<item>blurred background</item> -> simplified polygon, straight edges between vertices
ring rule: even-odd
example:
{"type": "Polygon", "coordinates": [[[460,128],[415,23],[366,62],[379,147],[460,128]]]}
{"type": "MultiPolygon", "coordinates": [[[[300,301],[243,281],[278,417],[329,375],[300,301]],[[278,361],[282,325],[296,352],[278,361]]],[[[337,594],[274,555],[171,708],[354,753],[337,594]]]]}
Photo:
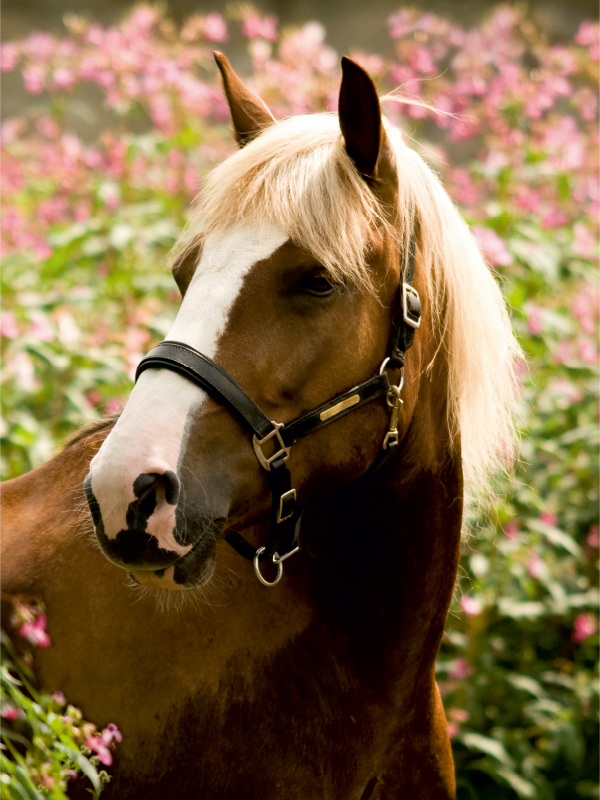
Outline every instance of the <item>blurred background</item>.
{"type": "MultiPolygon", "coordinates": [[[[312,20],[319,20],[327,30],[328,43],[341,55],[357,48],[378,53],[384,52],[389,46],[387,19],[400,5],[394,0],[337,0],[329,3],[318,0],[266,0],[260,3],[260,10],[266,15],[276,15],[282,27],[300,25],[312,20]]],[[[6,41],[22,38],[35,29],[57,34],[63,29],[63,16],[70,13],[84,15],[105,25],[112,25],[122,17],[128,5],[120,0],[105,0],[101,3],[91,3],[84,0],[3,0],[1,38],[6,41]]],[[[527,15],[552,41],[564,42],[572,39],[583,19],[595,19],[598,15],[598,4],[591,0],[531,0],[527,4],[527,15]]],[[[478,24],[496,3],[492,0],[424,0],[409,5],[425,11],[438,14],[467,26],[478,24]]],[[[229,0],[219,0],[199,2],[192,0],[169,0],[163,4],[169,17],[179,24],[192,14],[214,11],[223,13],[236,5],[229,0]]],[[[1,110],[3,118],[17,112],[24,100],[21,85],[5,75],[2,86],[3,92],[1,110]]],[[[243,37],[233,37],[226,49],[228,56],[237,69],[249,66],[243,37]]]]}
{"type": "MultiPolygon", "coordinates": [[[[189,207],[209,169],[233,152],[228,113],[211,51],[222,49],[277,116],[337,109],[340,54],[352,55],[372,74],[382,94],[398,87],[449,115],[419,105],[387,103],[386,113],[435,171],[464,216],[504,292],[528,363],[522,374],[519,460],[513,474],[497,477],[465,536],[458,585],[436,669],[456,761],[459,800],[568,800],[599,797],[598,702],[599,403],[598,332],[599,325],[598,256],[599,213],[598,98],[600,39],[597,4],[583,0],[497,4],[483,0],[425,2],[404,6],[395,0],[240,4],[176,2],[134,5],[108,0],[94,6],[75,0],[4,0],[2,15],[2,315],[1,424],[3,478],[12,478],[44,463],[82,422],[120,411],[128,395],[139,359],[168,331],[180,300],[168,268],[168,254],[187,218],[189,207]]],[[[19,735],[32,738],[25,706],[9,723],[19,735]]],[[[32,742],[32,761],[40,771],[51,756],[32,742]]],[[[55,775],[62,775],[64,757],[56,749],[55,775]]]]}

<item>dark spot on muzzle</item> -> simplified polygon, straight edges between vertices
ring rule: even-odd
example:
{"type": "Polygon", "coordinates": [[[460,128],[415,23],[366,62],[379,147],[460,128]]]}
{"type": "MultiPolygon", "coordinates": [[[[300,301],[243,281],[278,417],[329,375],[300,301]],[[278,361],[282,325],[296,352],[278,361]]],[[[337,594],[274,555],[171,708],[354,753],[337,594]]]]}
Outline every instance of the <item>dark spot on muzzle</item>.
{"type": "Polygon", "coordinates": [[[150,474],[141,474],[135,481],[133,487],[136,500],[129,504],[126,514],[127,528],[119,531],[115,538],[110,539],[106,536],[99,504],[92,491],[92,478],[90,472],[83,483],[96,534],[101,548],[108,559],[119,566],[132,566],[142,569],[154,570],[169,567],[181,557],[178,553],[160,547],[156,538],[146,532],[148,521],[156,506],[156,492],[159,482],[164,486],[165,499],[171,505],[175,505],[179,496],[180,486],[176,474],[168,470],[164,475],[150,474]]]}

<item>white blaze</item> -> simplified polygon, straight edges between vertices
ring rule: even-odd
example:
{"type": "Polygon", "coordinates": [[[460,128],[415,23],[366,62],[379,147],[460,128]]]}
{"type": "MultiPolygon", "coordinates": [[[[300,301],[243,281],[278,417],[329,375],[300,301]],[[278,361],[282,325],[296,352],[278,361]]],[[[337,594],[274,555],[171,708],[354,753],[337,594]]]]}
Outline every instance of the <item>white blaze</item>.
{"type": "MultiPolygon", "coordinates": [[[[181,376],[166,369],[151,369],[142,373],[119,420],[91,463],[92,490],[99,504],[106,535],[112,539],[126,526],[125,516],[128,505],[135,500],[132,484],[140,474],[176,472],[180,454],[186,433],[186,422],[190,413],[199,414],[207,396],[205,392],[181,376]]],[[[165,338],[186,343],[212,359],[244,279],[254,264],[268,257],[289,238],[279,228],[271,225],[258,227],[237,223],[223,233],[209,235],[205,240],[201,258],[173,325],[165,338]]],[[[158,540],[160,547],[185,555],[192,547],[178,545],[172,534],[175,523],[175,507],[165,503],[153,513],[148,522],[147,532],[153,534],[158,540]]]]}

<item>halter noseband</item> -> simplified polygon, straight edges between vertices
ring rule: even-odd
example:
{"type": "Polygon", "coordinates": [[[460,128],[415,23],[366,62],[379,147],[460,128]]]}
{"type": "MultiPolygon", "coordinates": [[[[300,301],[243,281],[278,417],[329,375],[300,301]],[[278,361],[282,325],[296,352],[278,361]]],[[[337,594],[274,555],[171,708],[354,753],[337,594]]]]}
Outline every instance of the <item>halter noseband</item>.
{"type": "Polygon", "coordinates": [[[270,421],[233,378],[211,359],[183,342],[164,341],[155,346],[141,361],[136,372],[136,381],[141,373],[150,368],[166,368],[186,378],[204,390],[225,407],[243,425],[252,432],[254,449],[259,462],[266,471],[272,497],[270,530],[265,545],[256,550],[237,532],[226,533],[225,540],[244,558],[253,561],[256,575],[264,585],[271,586],[279,582],[283,571],[282,562],[298,550],[299,521],[302,510],[296,503],[296,490],[292,488],[290,472],[285,464],[292,446],[299,438],[316,431],[376,398],[385,396],[391,409],[389,426],[380,453],[370,470],[378,468],[398,444],[397,422],[401,403],[400,393],[403,382],[403,370],[406,351],[411,347],[421,318],[421,305],[418,292],[411,286],[414,274],[414,236],[410,239],[408,253],[400,284],[400,319],[394,321],[390,352],[377,375],[337,396],[317,408],[286,424],[270,421]],[[278,569],[274,581],[266,581],[260,570],[260,562],[270,557],[278,569]],[[399,386],[391,386],[386,370],[402,369],[399,386]]]}

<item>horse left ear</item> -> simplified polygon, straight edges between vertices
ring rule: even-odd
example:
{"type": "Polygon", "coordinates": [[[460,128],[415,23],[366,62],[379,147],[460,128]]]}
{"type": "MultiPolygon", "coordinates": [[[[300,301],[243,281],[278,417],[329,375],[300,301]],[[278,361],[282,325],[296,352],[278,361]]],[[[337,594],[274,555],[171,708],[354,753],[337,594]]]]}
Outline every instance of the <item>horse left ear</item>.
{"type": "Polygon", "coordinates": [[[173,276],[183,298],[190,283],[197,267],[201,251],[201,245],[197,242],[193,242],[186,246],[182,252],[178,254],[172,266],[172,270],[173,276]]]}
{"type": "Polygon", "coordinates": [[[264,128],[276,121],[262,100],[248,89],[235,72],[226,57],[221,52],[214,52],[214,57],[222,77],[225,92],[231,113],[235,137],[240,147],[242,147],[262,132],[264,128]]]}
{"type": "Polygon", "coordinates": [[[378,94],[374,84],[367,72],[355,62],[342,56],[342,79],[339,98],[339,121],[347,152],[364,178],[368,181],[377,178],[377,166],[385,133],[383,128],[378,94]]]}

